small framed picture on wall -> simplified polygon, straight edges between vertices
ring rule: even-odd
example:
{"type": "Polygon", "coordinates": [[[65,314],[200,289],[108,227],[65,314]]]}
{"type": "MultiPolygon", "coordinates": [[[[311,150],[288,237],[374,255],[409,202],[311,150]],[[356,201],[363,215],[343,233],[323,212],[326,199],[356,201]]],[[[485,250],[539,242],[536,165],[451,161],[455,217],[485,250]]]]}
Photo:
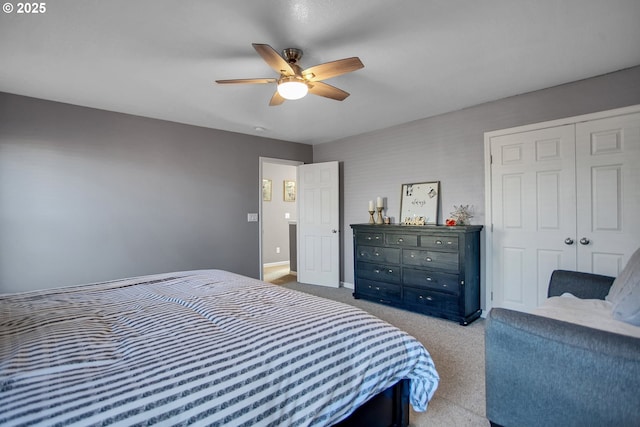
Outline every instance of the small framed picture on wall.
{"type": "Polygon", "coordinates": [[[296,198],[296,182],[293,180],[284,180],[283,187],[283,200],[286,202],[295,202],[296,198]]]}
{"type": "Polygon", "coordinates": [[[263,201],[271,201],[272,197],[272,180],[268,179],[263,179],[262,182],[262,195],[263,201]]]}

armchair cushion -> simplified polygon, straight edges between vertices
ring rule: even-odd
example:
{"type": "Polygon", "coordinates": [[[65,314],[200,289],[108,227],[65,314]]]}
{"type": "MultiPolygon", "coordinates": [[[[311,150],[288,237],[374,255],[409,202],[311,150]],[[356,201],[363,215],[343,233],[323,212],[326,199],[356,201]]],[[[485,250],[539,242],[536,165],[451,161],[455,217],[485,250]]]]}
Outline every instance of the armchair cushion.
{"type": "MultiPolygon", "coordinates": [[[[624,268],[615,279],[608,294],[605,299],[613,304],[617,303],[626,295],[625,290],[628,286],[633,286],[634,282],[640,281],[640,248],[633,253],[632,255],[624,268]]],[[[630,292],[630,288],[627,292],[630,292]]]]}
{"type": "Polygon", "coordinates": [[[640,249],[638,249],[631,257],[625,267],[615,280],[608,295],[605,299],[613,304],[613,317],[618,320],[638,326],[640,326],[640,249]]]}
{"type": "Polygon", "coordinates": [[[589,273],[564,270],[556,270],[552,273],[548,289],[548,297],[559,296],[565,293],[570,293],[578,298],[589,299],[600,299],[604,300],[610,291],[614,277],[593,274],[589,273]]]}

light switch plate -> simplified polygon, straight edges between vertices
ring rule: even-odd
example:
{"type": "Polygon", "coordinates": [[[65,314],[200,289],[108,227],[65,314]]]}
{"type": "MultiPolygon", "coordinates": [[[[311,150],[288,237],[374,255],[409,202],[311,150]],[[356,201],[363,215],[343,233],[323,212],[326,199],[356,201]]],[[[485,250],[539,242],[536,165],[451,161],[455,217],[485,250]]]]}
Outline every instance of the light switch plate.
{"type": "Polygon", "coordinates": [[[247,222],[258,222],[258,213],[248,213],[247,216],[247,222]]]}

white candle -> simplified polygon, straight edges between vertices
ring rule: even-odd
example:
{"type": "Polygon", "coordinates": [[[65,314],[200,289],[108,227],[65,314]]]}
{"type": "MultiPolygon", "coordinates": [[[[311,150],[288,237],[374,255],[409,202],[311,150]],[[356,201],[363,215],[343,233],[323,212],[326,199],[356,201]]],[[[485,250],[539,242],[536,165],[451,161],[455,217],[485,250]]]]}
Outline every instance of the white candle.
{"type": "Polygon", "coordinates": [[[373,200],[370,200],[369,203],[369,211],[374,211],[374,204],[373,200]]]}
{"type": "Polygon", "coordinates": [[[377,197],[377,207],[378,207],[382,208],[383,206],[383,201],[381,197],[377,197]]]}

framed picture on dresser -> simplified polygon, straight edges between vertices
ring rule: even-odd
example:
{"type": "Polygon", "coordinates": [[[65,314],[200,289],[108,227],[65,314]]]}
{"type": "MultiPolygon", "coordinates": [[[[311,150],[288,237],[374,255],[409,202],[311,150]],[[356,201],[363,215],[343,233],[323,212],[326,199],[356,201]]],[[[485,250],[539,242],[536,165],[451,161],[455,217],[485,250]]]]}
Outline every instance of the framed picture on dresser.
{"type": "Polygon", "coordinates": [[[402,184],[401,191],[400,220],[402,224],[437,224],[439,207],[439,181],[432,181],[430,182],[414,183],[402,184]]]}

